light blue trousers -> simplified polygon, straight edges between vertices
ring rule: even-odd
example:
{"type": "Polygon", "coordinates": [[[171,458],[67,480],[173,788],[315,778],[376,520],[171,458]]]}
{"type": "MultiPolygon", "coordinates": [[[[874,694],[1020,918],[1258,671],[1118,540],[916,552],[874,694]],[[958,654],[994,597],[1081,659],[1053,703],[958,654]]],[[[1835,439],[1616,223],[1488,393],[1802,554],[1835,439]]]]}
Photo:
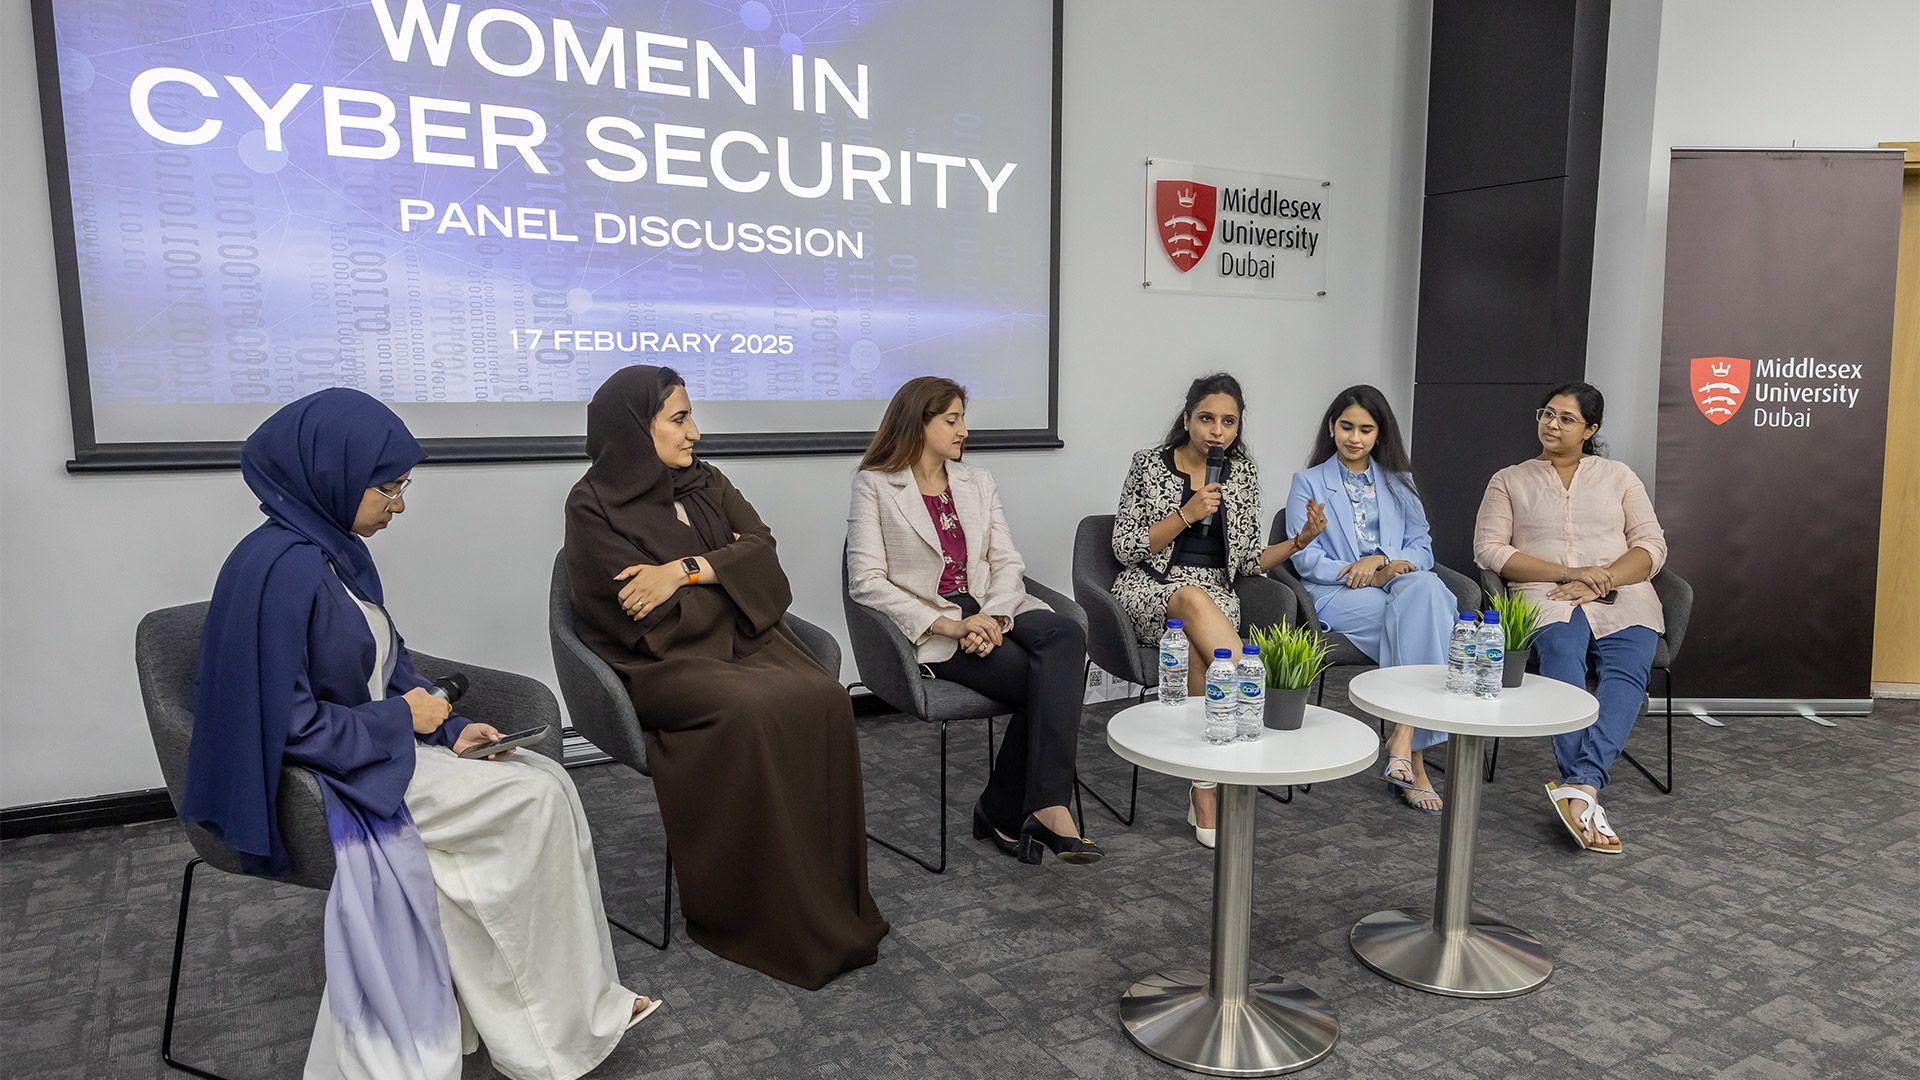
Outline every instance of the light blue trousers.
{"type": "MultiPolygon", "coordinates": [[[[1446,663],[1449,634],[1458,614],[1458,600],[1437,575],[1427,570],[1400,575],[1383,588],[1350,589],[1342,585],[1311,585],[1318,617],[1326,629],[1345,635],[1353,644],[1383,667],[1446,663]]],[[[1445,733],[1415,728],[1411,748],[1422,751],[1447,739],[1445,733]]]]}

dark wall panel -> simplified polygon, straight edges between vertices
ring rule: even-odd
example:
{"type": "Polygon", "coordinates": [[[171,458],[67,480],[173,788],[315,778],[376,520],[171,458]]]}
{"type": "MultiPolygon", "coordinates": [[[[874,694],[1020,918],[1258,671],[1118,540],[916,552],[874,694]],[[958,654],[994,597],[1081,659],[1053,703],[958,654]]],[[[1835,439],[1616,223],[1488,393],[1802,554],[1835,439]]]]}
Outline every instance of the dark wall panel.
{"type": "Polygon", "coordinates": [[[1546,389],[1584,373],[1609,11],[1608,0],[1435,0],[1431,56],[1413,441],[1416,470],[1434,525],[1436,554],[1447,565],[1470,570],[1472,521],[1491,473],[1539,452],[1530,415],[1546,389]]]}
{"type": "Polygon", "coordinates": [[[1556,310],[1560,277],[1565,179],[1553,179],[1430,196],[1425,200],[1417,340],[1418,378],[1421,382],[1500,383],[1546,378],[1535,369],[1543,365],[1565,371],[1565,363],[1548,363],[1556,352],[1556,310]]]}
{"type": "Polygon", "coordinates": [[[1421,450],[1415,455],[1415,473],[1433,528],[1435,557],[1441,564],[1473,574],[1471,543],[1474,520],[1488,480],[1497,470],[1539,454],[1539,447],[1531,414],[1542,396],[1557,381],[1526,384],[1422,384],[1416,387],[1412,439],[1421,450]]]}
{"type": "Polygon", "coordinates": [[[1564,146],[1568,127],[1576,4],[1569,0],[1436,0],[1433,7],[1426,191],[1430,194],[1558,176],[1565,172],[1564,146]],[[1432,109],[1431,104],[1445,102],[1445,110],[1432,109]]]}

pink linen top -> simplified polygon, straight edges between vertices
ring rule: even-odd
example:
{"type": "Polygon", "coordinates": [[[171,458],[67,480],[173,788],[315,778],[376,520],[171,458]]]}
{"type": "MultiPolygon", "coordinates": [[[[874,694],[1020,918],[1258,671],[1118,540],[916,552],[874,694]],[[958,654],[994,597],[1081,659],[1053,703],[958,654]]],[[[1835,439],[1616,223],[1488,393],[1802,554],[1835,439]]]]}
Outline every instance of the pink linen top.
{"type": "MultiPolygon", "coordinates": [[[[1668,547],[1642,482],[1628,465],[1611,459],[1587,456],[1578,461],[1571,485],[1563,486],[1552,463],[1534,459],[1500,470],[1491,479],[1478,512],[1474,540],[1475,561],[1481,567],[1498,572],[1516,551],[1566,566],[1607,565],[1637,546],[1651,555],[1652,573],[1657,574],[1667,559],[1668,547]]],[[[1587,602],[1584,606],[1593,634],[1600,638],[1634,625],[1665,633],[1660,599],[1648,581],[1619,587],[1614,603],[1587,602]]],[[[1547,599],[1555,583],[1510,583],[1510,588],[1535,600],[1543,609],[1542,625],[1569,621],[1574,606],[1569,602],[1547,599]]]]}

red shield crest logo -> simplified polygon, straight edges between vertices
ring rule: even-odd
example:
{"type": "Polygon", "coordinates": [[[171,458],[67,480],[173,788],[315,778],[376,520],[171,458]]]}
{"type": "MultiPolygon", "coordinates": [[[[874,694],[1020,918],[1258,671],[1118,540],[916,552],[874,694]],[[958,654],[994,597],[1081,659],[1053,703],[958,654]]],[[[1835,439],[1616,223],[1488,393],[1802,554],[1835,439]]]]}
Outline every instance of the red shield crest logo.
{"type": "Polygon", "coordinates": [[[1163,249],[1180,272],[1186,272],[1199,262],[1209,246],[1215,225],[1217,191],[1215,187],[1186,180],[1156,180],[1155,199],[1155,219],[1163,249]]]}
{"type": "Polygon", "coordinates": [[[1690,386],[1695,403],[1705,417],[1715,425],[1723,425],[1737,414],[1746,399],[1750,385],[1751,363],[1750,359],[1729,357],[1692,358],[1690,365],[1690,386]]]}

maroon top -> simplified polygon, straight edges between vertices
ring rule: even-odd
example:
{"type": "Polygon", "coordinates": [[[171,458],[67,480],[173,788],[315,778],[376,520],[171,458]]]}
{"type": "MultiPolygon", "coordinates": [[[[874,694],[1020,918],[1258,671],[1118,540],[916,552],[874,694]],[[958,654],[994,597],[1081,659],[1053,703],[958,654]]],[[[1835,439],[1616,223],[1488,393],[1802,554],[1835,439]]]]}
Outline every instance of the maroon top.
{"type": "Polygon", "coordinates": [[[967,591],[968,585],[966,569],[967,557],[966,537],[962,530],[953,505],[950,488],[937,496],[921,495],[936,529],[944,559],[944,564],[937,592],[943,596],[967,591]]]}

